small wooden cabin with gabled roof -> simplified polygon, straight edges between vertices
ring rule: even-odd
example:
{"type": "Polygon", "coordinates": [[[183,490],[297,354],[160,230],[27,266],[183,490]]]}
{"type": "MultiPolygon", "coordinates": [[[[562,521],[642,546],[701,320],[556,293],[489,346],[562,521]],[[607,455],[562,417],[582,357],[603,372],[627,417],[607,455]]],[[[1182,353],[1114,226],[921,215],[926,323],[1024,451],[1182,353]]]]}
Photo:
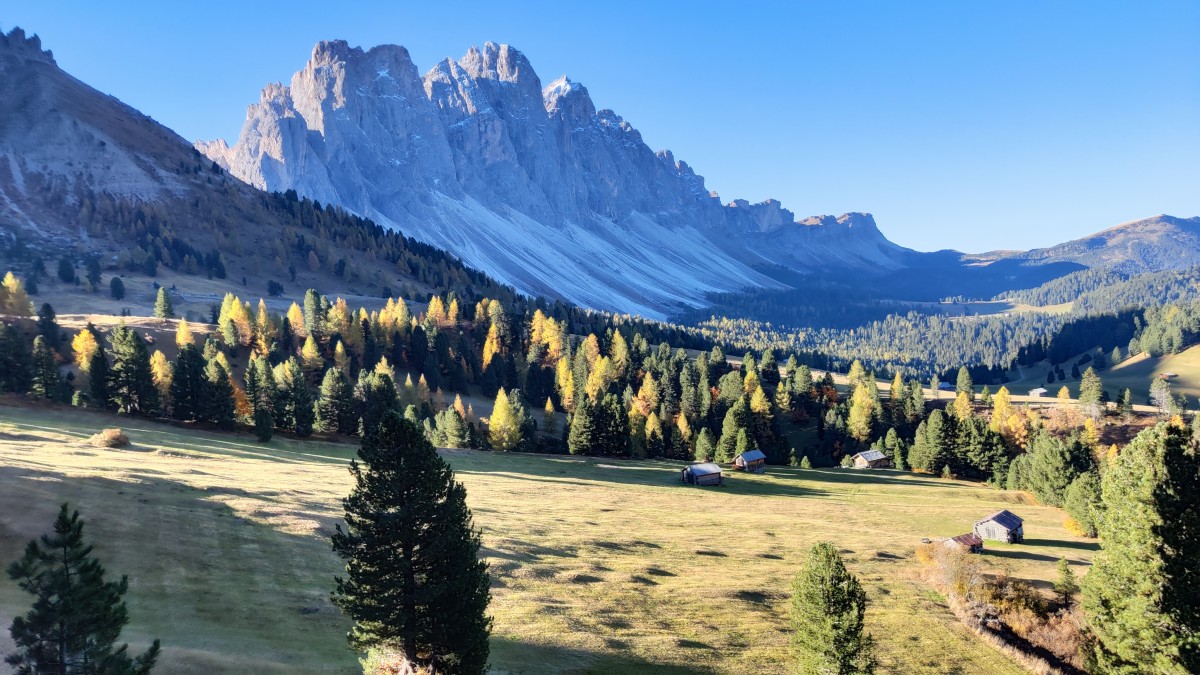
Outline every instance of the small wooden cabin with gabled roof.
{"type": "Polygon", "coordinates": [[[697,463],[688,466],[681,471],[681,481],[688,484],[700,486],[723,485],[723,479],[720,467],[714,463],[697,463]]]}
{"type": "Polygon", "coordinates": [[[1023,519],[1007,510],[1002,510],[988,516],[974,524],[973,532],[981,538],[1002,541],[1009,543],[1021,543],[1023,539],[1023,519]]]}
{"type": "Polygon", "coordinates": [[[738,455],[734,460],[734,464],[735,468],[752,473],[765,473],[766,456],[762,451],[757,449],[747,451],[738,455]]]}
{"type": "Polygon", "coordinates": [[[942,544],[950,548],[955,548],[972,553],[982,553],[984,545],[983,538],[974,533],[967,533],[942,540],[942,544]]]}
{"type": "Polygon", "coordinates": [[[877,449],[873,449],[858,453],[853,456],[854,468],[887,468],[893,465],[891,460],[886,454],[877,449]]]}

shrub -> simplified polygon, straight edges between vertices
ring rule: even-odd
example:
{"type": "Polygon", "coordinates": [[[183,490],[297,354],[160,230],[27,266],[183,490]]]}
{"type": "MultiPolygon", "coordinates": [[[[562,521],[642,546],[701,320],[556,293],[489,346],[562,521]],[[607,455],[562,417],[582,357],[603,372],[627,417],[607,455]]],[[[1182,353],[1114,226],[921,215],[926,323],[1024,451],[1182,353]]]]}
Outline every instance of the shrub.
{"type": "Polygon", "coordinates": [[[843,468],[852,468],[854,464],[852,457],[849,455],[844,455],[839,465],[843,468]]]}
{"type": "Polygon", "coordinates": [[[809,457],[806,455],[801,458],[800,464],[800,469],[812,469],[813,465],[809,457]]]}
{"type": "Polygon", "coordinates": [[[89,442],[93,447],[114,448],[119,448],[128,446],[130,442],[129,438],[118,428],[108,428],[101,431],[89,438],[89,442]]]}

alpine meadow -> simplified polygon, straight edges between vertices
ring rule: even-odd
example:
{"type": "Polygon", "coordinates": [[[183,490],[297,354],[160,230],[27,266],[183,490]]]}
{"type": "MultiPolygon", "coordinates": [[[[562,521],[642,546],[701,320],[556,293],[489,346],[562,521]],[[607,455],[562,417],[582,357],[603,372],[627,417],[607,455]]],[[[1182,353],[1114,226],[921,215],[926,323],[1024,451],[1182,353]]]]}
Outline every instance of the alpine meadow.
{"type": "Polygon", "coordinates": [[[367,3],[336,11],[307,0],[281,10],[219,2],[197,8],[19,2],[0,12],[0,502],[0,671],[36,675],[267,673],[467,674],[476,673],[939,673],[1181,675],[1200,672],[1200,176],[1200,7],[1173,0],[1123,7],[925,5],[742,7],[605,6],[367,3]],[[698,171],[703,162],[712,182],[762,199],[721,198],[698,171]],[[526,49],[477,39],[509,35],[526,49]]]}

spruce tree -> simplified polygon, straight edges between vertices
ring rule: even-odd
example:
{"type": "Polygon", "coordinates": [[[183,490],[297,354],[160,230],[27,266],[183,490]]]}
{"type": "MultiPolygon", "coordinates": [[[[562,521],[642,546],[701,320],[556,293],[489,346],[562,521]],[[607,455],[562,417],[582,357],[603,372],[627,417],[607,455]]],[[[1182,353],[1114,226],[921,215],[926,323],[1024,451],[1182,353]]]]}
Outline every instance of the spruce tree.
{"type": "Polygon", "coordinates": [[[283,393],[286,402],[287,414],[291,430],[300,437],[308,436],[312,433],[314,420],[314,405],[313,396],[305,378],[303,370],[298,360],[293,356],[286,364],[288,375],[283,393]]]}
{"type": "Polygon", "coordinates": [[[205,389],[204,374],[205,367],[203,358],[198,348],[191,344],[184,344],[179,350],[176,360],[172,365],[172,374],[170,390],[170,398],[172,403],[171,414],[174,419],[188,421],[196,420],[201,416],[203,395],[205,389]]]}
{"type": "Polygon", "coordinates": [[[1193,485],[1180,493],[1171,466],[1192,466],[1184,471],[1195,481],[1196,451],[1187,444],[1186,433],[1161,425],[1142,432],[1111,461],[1102,476],[1102,501],[1105,506],[1098,529],[1102,546],[1088,574],[1083,577],[1081,601],[1089,636],[1088,657],[1091,672],[1132,673],[1152,672],[1170,675],[1197,672],[1196,574],[1195,559],[1198,497],[1193,485]]]}
{"type": "Polygon", "coordinates": [[[218,359],[211,359],[205,367],[202,386],[201,407],[201,419],[222,429],[230,429],[234,427],[236,420],[236,416],[233,387],[229,380],[228,372],[218,359]]]}
{"type": "Polygon", "coordinates": [[[466,490],[416,426],[392,412],[385,415],[375,432],[363,440],[357,459],[349,466],[356,485],[344,502],[346,528],[339,525],[332,539],[334,551],[346,561],[345,577],[335,578],[334,603],[355,622],[348,636],[351,647],[361,651],[382,647],[398,650],[410,671],[482,673],[486,670],[492,621],[485,613],[490,600],[487,564],[478,558],[481,540],[466,503],[466,490]]]}
{"type": "Polygon", "coordinates": [[[159,405],[157,389],[154,384],[150,366],[150,355],[144,340],[133,330],[121,323],[112,330],[110,337],[112,355],[110,391],[118,412],[124,413],[148,415],[157,413],[159,405]]]}
{"type": "Polygon", "coordinates": [[[715,445],[712,434],[707,427],[703,427],[697,437],[695,446],[694,459],[701,462],[707,462],[712,460],[715,454],[715,445]]]}
{"type": "Polygon", "coordinates": [[[960,393],[964,392],[973,398],[974,394],[974,384],[969,371],[964,365],[959,370],[957,375],[956,392],[960,393]]]}
{"type": "Polygon", "coordinates": [[[154,317],[161,319],[169,319],[174,317],[174,309],[173,304],[165,287],[159,287],[154,308],[154,317]]]}
{"type": "Polygon", "coordinates": [[[273,438],[274,424],[274,419],[270,409],[266,407],[259,407],[254,409],[253,417],[255,434],[258,441],[264,443],[269,441],[273,438]]]}
{"type": "Polygon", "coordinates": [[[1103,411],[1103,405],[1101,401],[1103,394],[1103,388],[1101,380],[1093,368],[1089,367],[1083,374],[1080,383],[1078,401],[1084,414],[1095,420],[1099,419],[1103,411]]]}
{"type": "Polygon", "coordinates": [[[320,389],[315,414],[315,423],[318,430],[327,433],[353,434],[357,431],[358,421],[353,399],[353,392],[346,374],[336,367],[326,370],[320,389]]]}
{"type": "Polygon", "coordinates": [[[580,455],[589,455],[594,454],[594,447],[596,440],[595,415],[593,405],[585,396],[577,405],[571,419],[568,440],[568,449],[571,454],[580,455]]]}
{"type": "Polygon", "coordinates": [[[32,357],[28,345],[19,332],[12,324],[5,323],[0,326],[0,392],[5,392],[25,394],[31,389],[32,365],[32,357]]]}
{"type": "Polygon", "coordinates": [[[798,672],[844,675],[873,673],[875,666],[873,638],[863,634],[864,616],[867,602],[865,593],[856,577],[849,573],[835,547],[828,542],[819,542],[810,549],[803,567],[794,580],[791,612],[793,631],[792,644],[797,660],[798,672]]]}
{"type": "Polygon", "coordinates": [[[102,409],[111,409],[111,397],[109,389],[109,366],[107,357],[103,349],[97,348],[92,353],[89,360],[88,375],[88,394],[91,406],[102,409]]]}
{"type": "Polygon", "coordinates": [[[18,650],[6,656],[5,661],[20,673],[81,673],[88,674],[115,673],[139,675],[151,672],[159,654],[160,645],[157,639],[145,653],[135,656],[128,655],[128,645],[115,646],[121,630],[130,621],[124,599],[129,580],[124,576],[118,581],[104,581],[105,569],[92,554],[94,548],[85,542],[78,511],[71,512],[67,504],[62,504],[54,525],[54,531],[28,543],[21,558],[8,566],[7,574],[23,590],[35,596],[34,605],[28,613],[13,620],[9,631],[18,650]]]}
{"type": "Polygon", "coordinates": [[[1064,606],[1069,606],[1074,596],[1078,592],[1079,588],[1074,572],[1071,569],[1068,561],[1064,558],[1060,558],[1057,563],[1057,570],[1058,576],[1054,584],[1054,591],[1059,597],[1060,604],[1064,606]]]}
{"type": "Polygon", "coordinates": [[[33,364],[31,384],[29,390],[30,395],[39,398],[62,401],[65,387],[55,356],[44,336],[39,335],[34,338],[33,345],[33,364]]]}
{"type": "Polygon", "coordinates": [[[360,371],[360,378],[356,393],[361,412],[359,430],[359,434],[365,438],[373,432],[380,422],[388,412],[400,412],[400,406],[395,385],[391,377],[385,373],[377,373],[364,371],[360,371]]]}

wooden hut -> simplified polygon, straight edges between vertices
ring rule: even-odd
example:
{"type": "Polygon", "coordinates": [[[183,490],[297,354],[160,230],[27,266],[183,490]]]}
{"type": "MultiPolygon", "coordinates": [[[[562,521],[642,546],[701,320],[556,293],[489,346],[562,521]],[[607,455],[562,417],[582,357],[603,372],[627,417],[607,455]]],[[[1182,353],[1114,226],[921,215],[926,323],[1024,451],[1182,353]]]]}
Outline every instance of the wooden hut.
{"type": "Polygon", "coordinates": [[[858,453],[853,456],[854,468],[887,468],[892,466],[891,460],[886,454],[879,450],[873,449],[858,453]]]}
{"type": "Polygon", "coordinates": [[[734,467],[740,470],[752,473],[765,473],[766,456],[761,450],[750,450],[738,455],[734,460],[734,467]]]}
{"type": "Polygon", "coordinates": [[[1021,543],[1023,539],[1023,519],[1007,510],[1001,510],[979,521],[974,524],[973,532],[983,539],[988,539],[1002,541],[1009,543],[1021,543]]]}
{"type": "Polygon", "coordinates": [[[681,471],[681,481],[688,484],[700,486],[722,485],[723,481],[721,469],[717,464],[711,463],[697,463],[688,466],[681,471]]]}
{"type": "Polygon", "coordinates": [[[968,533],[945,539],[941,543],[950,548],[957,548],[972,553],[981,553],[983,550],[983,539],[978,535],[974,533],[968,533]]]}

